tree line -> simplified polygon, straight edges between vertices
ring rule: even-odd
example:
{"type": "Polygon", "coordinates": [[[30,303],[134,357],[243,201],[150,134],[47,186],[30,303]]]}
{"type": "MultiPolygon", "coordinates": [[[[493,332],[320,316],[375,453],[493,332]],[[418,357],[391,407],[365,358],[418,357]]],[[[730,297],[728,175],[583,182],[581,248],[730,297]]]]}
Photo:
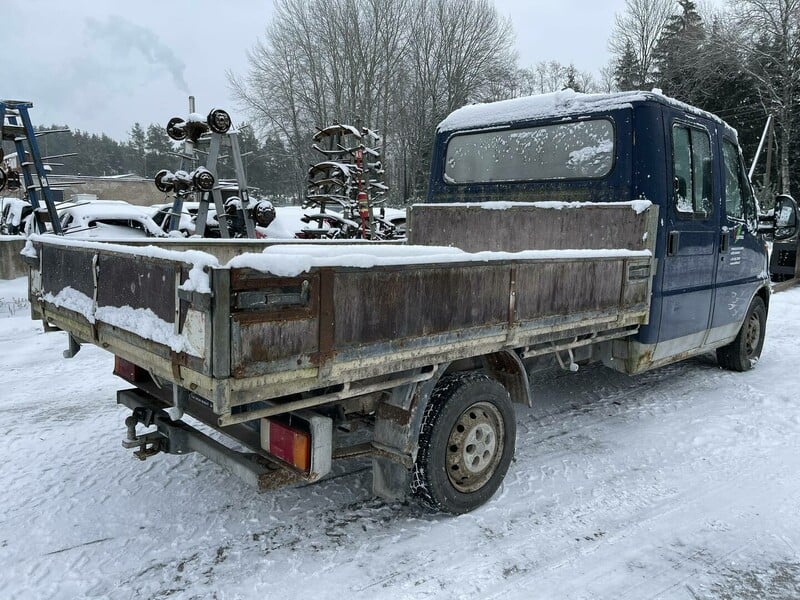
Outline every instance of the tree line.
{"type": "MultiPolygon", "coordinates": [[[[768,115],[774,115],[777,133],[774,148],[777,153],[779,169],[771,190],[789,193],[800,186],[800,171],[790,169],[800,157],[800,145],[794,134],[800,125],[800,0],[729,0],[724,9],[701,12],[692,0],[626,0],[625,10],[616,17],[609,44],[613,57],[612,70],[616,87],[621,90],[659,88],[666,94],[717,114],[738,130],[741,145],[748,160],[753,158],[768,115]]],[[[763,173],[764,166],[762,162],[756,171],[763,173]]]]}
{"type": "MultiPolygon", "coordinates": [[[[164,127],[153,123],[145,127],[136,122],[129,131],[128,140],[123,142],[115,140],[104,134],[94,134],[79,130],[72,131],[65,125],[36,126],[38,132],[52,132],[37,137],[42,157],[54,157],[45,162],[53,167],[52,173],[91,176],[110,176],[128,174],[151,178],[161,169],[176,170],[181,161],[178,155],[183,145],[173,143],[167,135],[164,127]]],[[[292,192],[291,160],[287,148],[278,135],[257,136],[253,127],[245,124],[238,128],[240,147],[249,185],[262,194],[272,197],[286,196],[292,192]]],[[[225,179],[235,179],[235,174],[231,160],[223,160],[219,166],[219,177],[225,179]]],[[[4,142],[4,150],[8,155],[16,150],[12,143],[4,142]]]]}

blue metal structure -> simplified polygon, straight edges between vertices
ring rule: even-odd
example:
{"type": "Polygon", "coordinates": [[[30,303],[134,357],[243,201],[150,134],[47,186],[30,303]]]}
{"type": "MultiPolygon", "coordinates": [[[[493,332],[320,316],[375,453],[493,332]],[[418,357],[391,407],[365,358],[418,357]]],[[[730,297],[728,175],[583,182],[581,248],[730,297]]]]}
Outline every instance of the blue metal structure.
{"type": "Polygon", "coordinates": [[[48,181],[29,111],[33,104],[28,101],[0,100],[0,112],[2,119],[0,126],[2,141],[13,141],[16,151],[23,180],[25,195],[31,204],[36,225],[40,234],[47,231],[46,221],[49,220],[52,226],[52,232],[61,235],[62,231],[58,217],[55,200],[48,181]]]}

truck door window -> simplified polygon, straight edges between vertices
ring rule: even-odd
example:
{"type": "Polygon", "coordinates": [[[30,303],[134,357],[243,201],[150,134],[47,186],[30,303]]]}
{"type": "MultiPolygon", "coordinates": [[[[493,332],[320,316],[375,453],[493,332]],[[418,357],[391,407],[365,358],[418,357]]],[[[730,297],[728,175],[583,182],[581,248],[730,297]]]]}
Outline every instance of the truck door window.
{"type": "MultiPolygon", "coordinates": [[[[728,216],[735,219],[752,220],[757,218],[757,209],[755,197],[746,174],[740,150],[734,142],[724,139],[723,144],[725,189],[726,195],[726,211],[728,216]]],[[[757,227],[757,223],[753,223],[753,228],[757,227]]]]}
{"type": "Polygon", "coordinates": [[[741,168],[739,162],[739,156],[738,149],[729,140],[724,140],[723,143],[725,194],[726,213],[730,218],[744,219],[744,201],[745,197],[741,179],[741,168]]]}
{"type": "Polygon", "coordinates": [[[699,128],[676,124],[673,128],[673,189],[675,206],[678,214],[682,216],[707,218],[711,213],[713,205],[712,200],[712,162],[709,132],[699,128]]]}

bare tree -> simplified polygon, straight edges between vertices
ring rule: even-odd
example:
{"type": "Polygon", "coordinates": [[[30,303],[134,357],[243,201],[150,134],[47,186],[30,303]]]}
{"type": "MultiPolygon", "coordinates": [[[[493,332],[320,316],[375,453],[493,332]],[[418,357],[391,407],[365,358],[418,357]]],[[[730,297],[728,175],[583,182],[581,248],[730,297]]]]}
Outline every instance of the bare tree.
{"type": "Polygon", "coordinates": [[[264,40],[259,40],[248,54],[249,70],[242,78],[229,73],[229,81],[238,100],[263,129],[277,132],[288,144],[295,158],[295,173],[298,195],[302,196],[311,136],[317,128],[333,122],[361,122],[372,127],[388,129],[390,101],[395,92],[394,86],[404,59],[407,33],[404,23],[410,0],[279,0],[275,5],[275,19],[267,26],[264,40]]]}
{"type": "Polygon", "coordinates": [[[673,0],[626,0],[624,12],[616,14],[608,46],[615,64],[622,60],[627,51],[632,50],[635,57],[637,87],[644,87],[650,82],[654,66],[653,59],[654,52],[665,23],[675,9],[675,4],[673,0]]]}
{"type": "Polygon", "coordinates": [[[295,156],[297,188],[301,192],[313,128],[334,122],[359,122],[380,129],[384,139],[384,155],[390,164],[403,165],[387,175],[388,183],[406,197],[419,193],[425,186],[434,126],[452,110],[470,102],[494,100],[512,96],[515,65],[514,38],[510,22],[499,17],[491,0],[276,0],[274,19],[248,56],[250,68],[245,76],[229,75],[237,99],[263,128],[279,132],[295,156]]]}
{"type": "Polygon", "coordinates": [[[800,89],[800,0],[732,0],[731,4],[735,18],[737,36],[733,36],[730,51],[740,53],[742,68],[756,81],[765,106],[775,112],[779,132],[781,188],[783,193],[789,193],[790,183],[789,156],[792,139],[792,122],[796,118],[800,89]]]}
{"type": "Polygon", "coordinates": [[[612,63],[600,68],[600,81],[597,87],[599,92],[610,93],[616,90],[615,79],[615,69],[612,63]]]}

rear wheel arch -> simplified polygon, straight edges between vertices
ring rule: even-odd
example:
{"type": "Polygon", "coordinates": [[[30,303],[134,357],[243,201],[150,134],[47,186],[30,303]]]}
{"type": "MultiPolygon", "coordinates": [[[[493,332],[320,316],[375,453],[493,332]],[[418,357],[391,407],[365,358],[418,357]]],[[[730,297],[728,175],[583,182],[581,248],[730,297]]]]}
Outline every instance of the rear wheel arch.
{"type": "Polygon", "coordinates": [[[461,361],[440,364],[434,377],[417,385],[415,389],[408,409],[411,413],[410,422],[410,433],[417,439],[421,430],[423,417],[432,393],[442,379],[454,373],[470,371],[478,372],[483,371],[491,378],[495,380],[507,390],[513,403],[532,406],[532,395],[526,370],[520,358],[515,352],[504,350],[477,357],[467,362],[461,361]]]}

